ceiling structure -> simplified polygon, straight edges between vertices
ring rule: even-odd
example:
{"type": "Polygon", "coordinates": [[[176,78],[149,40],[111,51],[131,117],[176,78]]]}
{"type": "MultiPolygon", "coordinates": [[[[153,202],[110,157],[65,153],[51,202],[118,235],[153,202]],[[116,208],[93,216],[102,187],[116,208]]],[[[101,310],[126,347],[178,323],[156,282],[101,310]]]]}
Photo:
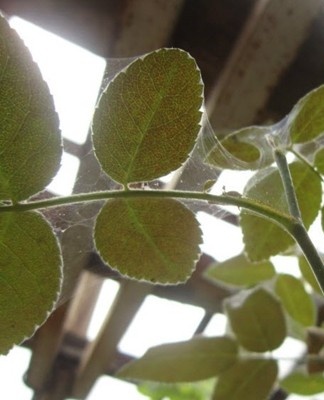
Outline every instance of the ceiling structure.
{"type": "MultiPolygon", "coordinates": [[[[133,57],[161,47],[179,47],[191,53],[200,67],[205,85],[206,106],[212,126],[217,130],[222,131],[252,124],[280,120],[304,94],[324,81],[324,14],[323,2],[319,0],[157,0],[55,0],[0,0],[0,9],[9,16],[17,15],[107,58],[133,57]]],[[[97,379],[103,374],[112,374],[131,357],[116,349],[120,339],[148,294],[201,306],[206,312],[195,333],[201,333],[215,312],[221,312],[221,300],[230,293],[205,281],[200,274],[211,260],[206,256],[202,257],[192,278],[185,284],[174,287],[154,286],[125,279],[103,265],[95,252],[80,256],[75,251],[75,257],[69,261],[60,305],[48,320],[25,345],[31,347],[33,353],[25,381],[35,391],[34,400],[63,400],[67,398],[85,399],[97,379]],[[86,332],[100,288],[105,279],[116,279],[121,285],[116,299],[97,337],[90,343],[86,338],[86,332]]],[[[65,139],[65,150],[81,158],[80,175],[86,170],[98,175],[98,168],[91,157],[82,158],[89,151],[90,142],[80,146],[65,139]]],[[[77,246],[71,230],[70,235],[63,244],[69,248],[77,246]]],[[[174,183],[177,187],[186,187],[189,173],[184,170],[182,182],[174,183]]],[[[86,247],[90,232],[86,230],[79,238],[86,247]]],[[[285,399],[285,393],[274,392],[271,400],[285,399]]],[[[113,182],[98,181],[97,190],[103,185],[113,188],[113,182]]],[[[74,189],[79,192],[85,189],[81,179],[74,189]]],[[[224,214],[228,221],[235,224],[235,216],[224,214]]],[[[55,215],[49,217],[56,225],[55,215]]]]}

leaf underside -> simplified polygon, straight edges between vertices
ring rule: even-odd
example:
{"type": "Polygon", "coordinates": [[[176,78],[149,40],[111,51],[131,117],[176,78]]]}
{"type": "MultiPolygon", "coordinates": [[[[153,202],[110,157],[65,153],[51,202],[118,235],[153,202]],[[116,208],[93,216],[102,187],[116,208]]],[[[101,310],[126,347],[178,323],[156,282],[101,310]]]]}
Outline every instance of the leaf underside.
{"type": "Polygon", "coordinates": [[[266,400],[268,397],[275,382],[278,372],[277,362],[273,360],[254,360],[240,360],[234,365],[219,376],[213,396],[211,400],[266,400]]]}
{"type": "Polygon", "coordinates": [[[196,337],[188,341],[161,345],[150,349],[145,353],[143,357],[127,364],[118,372],[118,377],[140,380],[146,380],[169,383],[178,382],[190,382],[209,378],[215,376],[228,368],[236,362],[238,348],[236,342],[228,337],[207,338],[205,337],[196,337]]]}
{"type": "Polygon", "coordinates": [[[206,277],[217,282],[229,285],[238,286],[251,286],[261,282],[272,278],[275,274],[275,270],[273,264],[269,261],[264,261],[253,263],[248,260],[243,254],[238,255],[221,263],[212,264],[206,272],[206,277]]]}
{"type": "Polygon", "coordinates": [[[101,98],[93,120],[93,142],[95,153],[104,171],[116,181],[125,185],[132,182],[149,181],[167,174],[178,168],[185,162],[195,143],[200,127],[201,113],[200,109],[203,101],[203,87],[200,73],[194,60],[188,53],[178,49],[161,49],[136,60],[114,78],[108,86],[101,98]]]}
{"type": "Polygon", "coordinates": [[[38,325],[42,324],[52,310],[60,289],[61,279],[61,258],[58,243],[52,229],[42,216],[35,212],[26,212],[22,213],[0,213],[0,324],[1,328],[0,337],[0,354],[6,354],[14,344],[18,344],[23,340],[33,334],[38,325]]]}
{"type": "Polygon", "coordinates": [[[95,240],[96,246],[103,260],[121,273],[132,278],[149,281],[154,283],[175,284],[187,280],[192,272],[200,253],[199,246],[201,242],[201,231],[199,225],[192,212],[178,201],[170,199],[156,199],[119,199],[108,201],[97,217],[95,228],[95,240]]]}
{"type": "Polygon", "coordinates": [[[51,180],[59,168],[62,151],[58,117],[55,111],[53,100],[48,88],[42,77],[37,65],[33,61],[29,52],[15,31],[10,28],[6,20],[0,16],[0,73],[1,77],[0,94],[0,117],[1,121],[0,144],[0,199],[17,201],[25,199],[42,190],[51,180]]]}
{"type": "MultiPolygon", "coordinates": [[[[293,239],[281,228],[272,222],[246,212],[242,210],[240,218],[240,224],[242,228],[246,252],[249,259],[253,261],[258,261],[267,259],[271,256],[276,255],[286,250],[295,243],[293,239]]],[[[304,224],[308,228],[315,219],[320,209],[321,197],[321,183],[317,176],[308,166],[298,162],[289,165],[304,224]]],[[[273,168],[259,172],[255,175],[248,184],[244,193],[245,196],[262,202],[284,212],[288,212],[285,195],[279,172],[273,168]]]]}
{"type": "Polygon", "coordinates": [[[286,336],[286,324],[284,314],[280,303],[277,298],[273,296],[270,292],[262,288],[258,287],[248,291],[243,291],[225,301],[225,306],[226,312],[229,318],[231,326],[240,344],[248,350],[258,352],[262,352],[274,350],[281,345],[286,336]]]}

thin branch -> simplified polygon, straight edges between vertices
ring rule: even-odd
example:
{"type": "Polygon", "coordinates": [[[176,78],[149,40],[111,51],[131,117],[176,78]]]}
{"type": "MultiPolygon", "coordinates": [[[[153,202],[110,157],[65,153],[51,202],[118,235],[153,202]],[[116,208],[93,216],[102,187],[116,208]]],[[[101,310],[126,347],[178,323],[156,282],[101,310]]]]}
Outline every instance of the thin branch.
{"type": "Polygon", "coordinates": [[[282,180],[286,197],[289,210],[292,216],[301,221],[302,221],[301,215],[294,187],[287,160],[284,153],[278,149],[274,149],[274,157],[279,170],[280,175],[282,180]]]}

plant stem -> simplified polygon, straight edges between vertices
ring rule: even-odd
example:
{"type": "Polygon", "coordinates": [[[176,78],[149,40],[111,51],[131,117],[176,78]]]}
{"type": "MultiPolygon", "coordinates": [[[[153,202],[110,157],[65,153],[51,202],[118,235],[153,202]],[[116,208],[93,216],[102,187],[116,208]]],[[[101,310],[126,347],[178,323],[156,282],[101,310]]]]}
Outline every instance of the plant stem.
{"type": "Polygon", "coordinates": [[[129,190],[105,191],[77,194],[63,197],[57,197],[49,199],[37,201],[33,201],[8,205],[0,205],[0,212],[21,212],[33,210],[43,209],[60,206],[66,206],[74,204],[99,201],[114,199],[150,198],[171,198],[189,200],[208,201],[206,202],[222,205],[231,205],[246,209],[275,222],[286,229],[295,221],[292,217],[280,211],[274,209],[267,205],[252,199],[227,194],[215,195],[203,192],[187,191],[146,190],[140,189],[133,189],[129,190]]]}
{"type": "Polygon", "coordinates": [[[309,264],[312,269],[318,283],[324,295],[324,267],[323,262],[308,234],[308,233],[304,225],[298,223],[294,225],[296,226],[292,226],[291,234],[302,250],[309,264]]]}
{"type": "Polygon", "coordinates": [[[324,294],[324,267],[322,261],[317,252],[306,231],[300,218],[284,213],[258,201],[251,199],[227,194],[215,195],[203,192],[181,191],[147,190],[139,189],[133,189],[129,190],[105,191],[78,194],[62,197],[57,197],[49,199],[8,205],[0,205],[0,212],[23,212],[40,209],[99,201],[106,201],[112,199],[159,198],[169,198],[198,201],[205,201],[214,204],[235,206],[249,211],[273,222],[277,224],[291,235],[300,246],[312,268],[321,288],[324,294]]]}
{"type": "Polygon", "coordinates": [[[324,294],[324,264],[308,234],[302,220],[297,198],[294,187],[287,160],[284,153],[278,149],[274,149],[274,155],[281,177],[283,184],[290,213],[297,220],[288,227],[288,230],[291,235],[299,245],[303,252],[305,257],[310,265],[322,291],[324,294]]]}
{"type": "Polygon", "coordinates": [[[284,189],[289,210],[292,216],[301,221],[302,221],[299,207],[292,179],[286,157],[284,153],[278,149],[274,149],[274,157],[279,170],[280,175],[283,183],[284,189]]]}

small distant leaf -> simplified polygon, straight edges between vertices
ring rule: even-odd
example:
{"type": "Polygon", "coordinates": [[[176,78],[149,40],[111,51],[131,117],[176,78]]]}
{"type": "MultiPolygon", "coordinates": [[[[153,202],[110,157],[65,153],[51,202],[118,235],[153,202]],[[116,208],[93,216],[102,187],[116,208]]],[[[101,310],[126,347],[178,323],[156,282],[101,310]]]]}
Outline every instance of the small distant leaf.
{"type": "Polygon", "coordinates": [[[300,280],[290,275],[286,274],[278,274],[275,284],[275,291],[281,300],[284,307],[290,316],[304,326],[310,326],[315,324],[315,306],[313,301],[309,294],[306,291],[303,285],[300,280]]]}
{"type": "Polygon", "coordinates": [[[313,395],[324,392],[324,379],[323,374],[313,374],[307,375],[306,373],[298,372],[292,372],[292,373],[282,380],[281,379],[280,386],[287,392],[296,394],[304,396],[308,396],[313,395]]]}
{"type": "MultiPolygon", "coordinates": [[[[249,259],[256,261],[267,259],[271,256],[276,255],[288,249],[294,242],[290,236],[278,226],[271,222],[243,211],[240,217],[246,251],[249,259]]],[[[300,207],[301,212],[305,226],[308,228],[315,219],[320,208],[321,198],[321,183],[317,175],[307,166],[298,162],[296,162],[290,165],[290,169],[300,207]]],[[[249,181],[244,193],[245,196],[259,201],[281,211],[288,213],[288,209],[284,191],[279,172],[273,168],[269,168],[258,173],[249,181]]]]}
{"type": "Polygon", "coordinates": [[[297,103],[289,114],[287,125],[290,132],[290,137],[293,143],[301,143],[313,140],[315,138],[324,133],[324,86],[321,86],[310,92],[300,100],[297,103]]]}
{"type": "Polygon", "coordinates": [[[314,165],[317,169],[320,174],[324,175],[324,148],[322,148],[316,152],[315,155],[314,161],[314,165]]]}
{"type": "Polygon", "coordinates": [[[120,273],[139,280],[143,279],[152,282],[166,284],[170,283],[174,284],[185,281],[191,274],[200,253],[199,246],[201,242],[201,231],[199,225],[192,212],[179,202],[171,199],[157,199],[148,198],[144,199],[114,200],[107,202],[98,215],[95,228],[95,240],[97,249],[102,257],[112,268],[116,268],[120,273]]]}
{"type": "Polygon", "coordinates": [[[200,73],[194,60],[188,53],[178,49],[160,49],[136,60],[120,73],[111,82],[101,97],[93,122],[93,142],[96,155],[104,171],[116,181],[125,185],[132,182],[145,181],[151,180],[167,174],[178,168],[185,162],[195,143],[200,127],[203,87],[200,73]]]}
{"type": "Polygon", "coordinates": [[[236,362],[238,348],[235,341],[227,337],[218,337],[214,338],[200,337],[196,337],[188,341],[162,345],[151,348],[146,352],[142,358],[131,362],[122,368],[118,373],[118,377],[140,380],[148,380],[168,383],[177,382],[188,382],[201,380],[213,377],[224,371],[236,362]]]}
{"type": "Polygon", "coordinates": [[[208,153],[205,159],[205,162],[216,167],[238,170],[251,169],[259,169],[261,164],[261,154],[262,156],[262,167],[270,165],[273,161],[272,151],[269,150],[265,144],[265,135],[271,131],[271,127],[253,126],[241,129],[230,134],[220,141],[216,141],[210,149],[207,149],[208,153]]]}
{"type": "Polygon", "coordinates": [[[280,346],[286,336],[286,325],[283,311],[280,303],[271,293],[264,289],[258,287],[251,290],[241,292],[225,301],[225,309],[230,321],[231,326],[240,344],[248,350],[258,352],[263,352],[273,350],[280,346]]]}
{"type": "Polygon", "coordinates": [[[0,213],[0,324],[1,328],[0,339],[0,353],[5,355],[14,344],[18,344],[33,334],[38,325],[43,323],[52,309],[57,298],[60,287],[61,277],[61,258],[57,240],[50,226],[39,213],[32,212],[22,213],[0,213]]]}
{"type": "Polygon", "coordinates": [[[263,281],[270,279],[275,275],[275,270],[273,264],[269,261],[253,263],[248,260],[245,255],[241,254],[225,261],[221,263],[212,264],[205,274],[208,278],[222,283],[237,286],[251,286],[263,281]]]}
{"type": "Polygon", "coordinates": [[[254,360],[240,360],[233,366],[220,375],[217,381],[215,390],[213,395],[212,400],[267,400],[276,380],[278,369],[276,361],[272,360],[254,360]]]}
{"type": "Polygon", "coordinates": [[[204,183],[204,187],[203,188],[204,192],[209,192],[215,184],[216,182],[216,180],[214,179],[210,180],[208,180],[204,183]]]}
{"type": "Polygon", "coordinates": [[[46,84],[43,80],[37,65],[33,61],[31,55],[15,31],[10,28],[6,20],[0,16],[0,73],[1,77],[0,96],[0,116],[1,122],[0,145],[0,198],[16,201],[23,200],[44,189],[56,173],[59,167],[62,152],[58,118],[56,114],[52,97],[46,84]]]}
{"type": "Polygon", "coordinates": [[[166,383],[147,382],[143,382],[137,385],[137,390],[142,394],[147,396],[151,400],[159,400],[163,399],[174,400],[203,400],[210,399],[214,384],[215,379],[210,379],[206,380],[197,382],[165,384],[166,383]]]}

